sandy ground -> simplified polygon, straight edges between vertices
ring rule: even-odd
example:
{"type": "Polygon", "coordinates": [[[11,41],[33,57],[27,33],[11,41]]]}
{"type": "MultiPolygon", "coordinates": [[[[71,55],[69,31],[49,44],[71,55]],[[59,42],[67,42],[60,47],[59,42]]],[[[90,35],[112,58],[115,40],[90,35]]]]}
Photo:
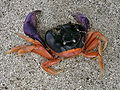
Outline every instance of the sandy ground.
{"type": "Polygon", "coordinates": [[[4,89],[13,90],[120,90],[120,0],[0,0],[0,90],[6,90],[4,89]],[[90,59],[79,56],[78,57],[65,60],[52,67],[59,69],[63,68],[66,70],[60,74],[55,76],[47,73],[41,68],[41,63],[47,59],[33,53],[27,53],[19,57],[16,52],[5,56],[5,52],[11,48],[18,45],[27,44],[27,42],[16,35],[15,32],[23,33],[23,23],[27,14],[34,10],[42,10],[42,14],[39,18],[40,22],[38,26],[39,30],[41,30],[42,35],[48,30],[53,27],[57,26],[57,25],[66,23],[70,21],[75,22],[75,21],[71,15],[73,12],[77,12],[81,13],[85,15],[89,18],[91,25],[91,29],[99,31],[107,37],[109,42],[107,47],[102,55],[104,64],[104,73],[101,79],[99,81],[98,76],[100,73],[100,68],[98,63],[98,59],[94,60],[90,60],[90,59]]]}

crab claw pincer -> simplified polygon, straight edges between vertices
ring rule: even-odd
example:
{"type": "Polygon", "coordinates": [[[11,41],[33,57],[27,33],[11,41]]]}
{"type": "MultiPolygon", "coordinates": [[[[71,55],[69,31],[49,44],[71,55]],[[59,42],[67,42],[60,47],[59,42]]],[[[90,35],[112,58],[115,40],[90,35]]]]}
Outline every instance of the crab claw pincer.
{"type": "Polygon", "coordinates": [[[77,22],[83,25],[86,31],[88,30],[89,26],[89,22],[88,18],[83,15],[79,13],[73,13],[72,15],[76,20],[77,22]]]}
{"type": "Polygon", "coordinates": [[[45,48],[46,46],[46,45],[43,40],[40,36],[38,32],[37,33],[36,24],[36,13],[38,12],[42,12],[39,10],[35,10],[37,11],[34,11],[28,14],[25,20],[23,28],[24,29],[24,33],[28,36],[39,41],[45,48]]]}

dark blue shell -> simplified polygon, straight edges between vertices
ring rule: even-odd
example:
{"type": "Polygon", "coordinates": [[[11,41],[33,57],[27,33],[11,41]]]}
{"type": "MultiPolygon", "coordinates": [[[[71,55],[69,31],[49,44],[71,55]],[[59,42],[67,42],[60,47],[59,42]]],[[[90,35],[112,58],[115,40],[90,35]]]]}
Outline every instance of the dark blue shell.
{"type": "Polygon", "coordinates": [[[68,24],[61,25],[56,28],[52,29],[53,30],[48,30],[45,37],[45,40],[49,47],[53,50],[58,53],[66,51],[71,49],[82,48],[84,45],[86,37],[86,31],[83,26],[78,24],[74,24],[69,22],[68,24]]]}

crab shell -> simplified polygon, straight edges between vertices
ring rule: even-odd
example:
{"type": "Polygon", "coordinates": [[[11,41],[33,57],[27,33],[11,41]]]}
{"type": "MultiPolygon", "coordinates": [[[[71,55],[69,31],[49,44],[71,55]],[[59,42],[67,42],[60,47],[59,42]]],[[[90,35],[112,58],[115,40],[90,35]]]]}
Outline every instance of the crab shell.
{"type": "Polygon", "coordinates": [[[45,36],[45,40],[47,44],[51,49],[57,53],[59,53],[73,49],[80,48],[82,48],[84,45],[86,37],[86,32],[84,28],[82,28],[84,27],[78,24],[74,24],[70,22],[69,23],[62,25],[58,26],[58,27],[51,30],[48,30],[45,36]]]}

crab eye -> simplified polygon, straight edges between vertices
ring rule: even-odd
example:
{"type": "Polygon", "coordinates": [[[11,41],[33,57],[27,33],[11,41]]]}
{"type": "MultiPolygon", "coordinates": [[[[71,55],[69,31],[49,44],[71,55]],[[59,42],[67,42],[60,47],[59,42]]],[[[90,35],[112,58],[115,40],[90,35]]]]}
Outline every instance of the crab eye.
{"type": "Polygon", "coordinates": [[[64,45],[72,43],[76,43],[76,41],[77,40],[73,39],[69,41],[64,41],[63,44],[64,45]]]}
{"type": "Polygon", "coordinates": [[[72,40],[75,44],[76,40],[75,39],[72,40]]]}
{"type": "Polygon", "coordinates": [[[64,40],[63,45],[66,45],[66,42],[64,40]]]}
{"type": "Polygon", "coordinates": [[[79,32],[81,30],[77,29],[75,29],[79,32]]]}

